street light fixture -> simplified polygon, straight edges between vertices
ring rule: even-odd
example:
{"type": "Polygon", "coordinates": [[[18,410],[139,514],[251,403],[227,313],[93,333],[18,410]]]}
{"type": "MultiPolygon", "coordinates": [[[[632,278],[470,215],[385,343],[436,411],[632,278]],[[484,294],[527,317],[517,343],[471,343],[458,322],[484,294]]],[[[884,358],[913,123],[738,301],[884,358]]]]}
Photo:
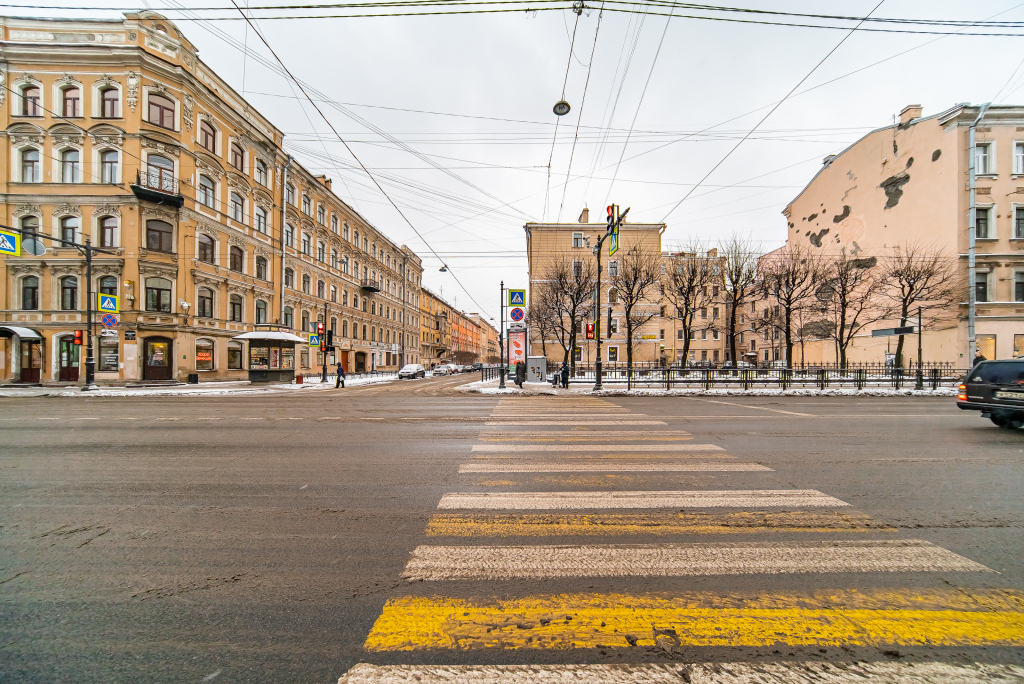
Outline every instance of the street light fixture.
{"type": "Polygon", "coordinates": [[[558,116],[563,116],[569,113],[571,109],[570,104],[564,100],[560,100],[554,105],[553,110],[554,114],[558,116]]]}

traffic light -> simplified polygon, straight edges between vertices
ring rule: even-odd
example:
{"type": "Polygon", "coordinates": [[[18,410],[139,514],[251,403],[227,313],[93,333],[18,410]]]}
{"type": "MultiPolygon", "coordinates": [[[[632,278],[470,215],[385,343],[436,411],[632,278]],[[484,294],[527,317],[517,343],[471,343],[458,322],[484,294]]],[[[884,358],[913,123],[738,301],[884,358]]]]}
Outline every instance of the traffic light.
{"type": "Polygon", "coordinates": [[[319,347],[321,351],[326,350],[327,342],[325,334],[325,324],[322,322],[317,322],[316,329],[319,341],[319,347]]]}
{"type": "Polygon", "coordinates": [[[73,344],[80,346],[83,344],[84,330],[75,330],[74,335],[73,344]]]}
{"type": "Polygon", "coordinates": [[[616,221],[615,211],[616,207],[615,205],[609,205],[607,208],[607,229],[609,232],[613,230],[615,225],[616,221]]]}
{"type": "Polygon", "coordinates": [[[595,323],[587,323],[586,328],[586,339],[595,339],[595,323]]]}
{"type": "Polygon", "coordinates": [[[333,330],[327,330],[326,347],[334,347],[333,334],[333,330]]]}

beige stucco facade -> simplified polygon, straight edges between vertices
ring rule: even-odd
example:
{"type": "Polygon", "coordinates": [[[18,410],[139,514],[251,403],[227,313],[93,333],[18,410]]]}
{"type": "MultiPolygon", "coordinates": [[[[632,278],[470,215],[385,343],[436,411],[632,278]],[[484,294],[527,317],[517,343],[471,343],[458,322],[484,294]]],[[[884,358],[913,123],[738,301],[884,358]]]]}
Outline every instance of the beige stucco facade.
{"type": "MultiPolygon", "coordinates": [[[[784,211],[788,224],[788,241],[826,252],[844,251],[856,257],[885,259],[897,245],[917,243],[943,249],[956,259],[963,274],[964,304],[959,307],[959,324],[947,330],[924,330],[923,359],[964,365],[970,361],[967,322],[967,260],[969,237],[969,128],[981,111],[978,106],[959,105],[944,112],[922,118],[920,107],[910,106],[903,111],[900,123],[873,131],[836,156],[826,158],[824,166],[784,211]]],[[[998,105],[989,108],[975,130],[979,165],[976,182],[978,219],[986,228],[977,239],[978,294],[976,331],[980,346],[988,358],[1011,358],[1024,340],[1024,290],[1015,284],[1024,281],[1024,107],[998,105]]],[[[849,348],[851,362],[882,362],[893,338],[872,338],[867,330],[849,348]]],[[[809,341],[803,346],[808,362],[837,360],[832,341],[809,341]]],[[[896,321],[880,321],[874,328],[894,327],[896,321]]],[[[799,346],[794,352],[794,363],[801,363],[799,346]]]]}

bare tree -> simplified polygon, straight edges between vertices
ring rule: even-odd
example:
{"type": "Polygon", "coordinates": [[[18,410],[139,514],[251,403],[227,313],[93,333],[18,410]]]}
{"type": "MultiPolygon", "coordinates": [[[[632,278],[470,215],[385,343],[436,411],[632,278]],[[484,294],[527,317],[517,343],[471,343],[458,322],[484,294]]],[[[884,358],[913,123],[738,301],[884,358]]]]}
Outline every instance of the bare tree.
{"type": "Polygon", "coordinates": [[[784,339],[786,363],[792,365],[795,325],[794,318],[805,308],[816,303],[815,294],[821,282],[821,268],[820,257],[806,248],[793,244],[787,245],[760,258],[758,265],[758,293],[767,299],[767,306],[758,322],[757,326],[780,332],[784,339]]]}
{"type": "MultiPolygon", "coordinates": [[[[954,255],[944,250],[915,243],[895,247],[891,256],[885,260],[882,266],[882,295],[885,300],[886,318],[897,318],[900,327],[907,326],[916,316],[916,308],[921,307],[922,327],[926,324],[932,329],[941,329],[955,325],[958,312],[957,305],[966,295],[964,286],[958,272],[958,262],[954,255]]],[[[905,336],[900,334],[895,355],[895,363],[898,368],[903,366],[905,336]]]]}
{"type": "Polygon", "coordinates": [[[708,328],[698,324],[698,315],[701,310],[710,307],[715,300],[716,290],[721,282],[721,277],[715,268],[718,264],[717,256],[711,257],[705,245],[697,243],[688,246],[668,263],[662,282],[666,298],[671,304],[675,318],[679,321],[683,338],[682,363],[686,363],[689,356],[691,336],[697,331],[708,328]]]}
{"type": "Polygon", "coordinates": [[[875,257],[853,258],[844,249],[839,255],[826,260],[821,283],[815,295],[824,304],[829,319],[827,327],[836,344],[840,367],[845,369],[847,365],[847,351],[856,334],[866,326],[884,318],[885,314],[880,299],[884,286],[884,276],[875,257]]]}
{"type": "Polygon", "coordinates": [[[547,357],[546,346],[546,342],[549,336],[553,334],[554,330],[554,325],[553,312],[546,304],[542,295],[541,297],[531,298],[531,305],[527,310],[525,319],[529,326],[539,337],[541,342],[543,355],[547,357]]]}
{"type": "Polygon", "coordinates": [[[720,251],[719,263],[721,271],[721,277],[728,304],[727,334],[731,359],[734,367],[738,367],[737,344],[737,320],[740,309],[757,291],[757,258],[750,240],[734,236],[727,241],[720,251]]]}
{"type": "Polygon", "coordinates": [[[538,284],[534,305],[539,305],[549,311],[552,330],[563,351],[563,362],[575,368],[573,353],[581,323],[592,316],[594,304],[593,296],[596,283],[596,262],[590,258],[574,259],[570,255],[563,254],[554,258],[542,274],[542,280],[538,284]]]}
{"type": "Polygon", "coordinates": [[[618,301],[623,306],[626,329],[626,345],[627,367],[632,367],[635,332],[660,313],[656,302],[651,303],[651,295],[656,291],[661,277],[660,270],[660,253],[651,250],[638,243],[629,248],[618,258],[615,272],[610,272],[611,285],[616,289],[618,301]]]}

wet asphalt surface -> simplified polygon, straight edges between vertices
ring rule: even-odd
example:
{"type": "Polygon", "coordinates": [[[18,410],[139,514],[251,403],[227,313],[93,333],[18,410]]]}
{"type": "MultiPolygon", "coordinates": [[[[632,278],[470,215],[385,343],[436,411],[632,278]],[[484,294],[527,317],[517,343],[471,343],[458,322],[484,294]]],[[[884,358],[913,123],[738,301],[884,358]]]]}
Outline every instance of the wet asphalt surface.
{"type": "MultiPolygon", "coordinates": [[[[874,649],[813,649],[693,648],[674,654],[655,649],[367,653],[362,644],[389,597],[428,594],[437,587],[408,585],[399,578],[412,550],[428,541],[424,530],[442,495],[454,491],[557,491],[566,489],[564,477],[521,473],[497,486],[492,475],[458,475],[498,399],[450,390],[473,375],[344,390],[260,396],[0,399],[0,682],[297,682],[328,684],[357,662],[399,663],[658,662],[669,658],[730,661],[781,658],[896,658],[1024,662],[1024,649],[1011,647],[907,648],[883,654],[874,649]]],[[[1024,589],[1024,431],[1003,431],[946,399],[886,398],[677,398],[609,397],[609,402],[666,422],[666,429],[691,431],[697,441],[717,444],[737,459],[765,464],[773,473],[670,473],[575,480],[590,490],[816,489],[897,530],[884,538],[925,539],[995,570],[1000,574],[908,573],[899,575],[643,578],[629,582],[629,591],[707,591],[722,595],[821,588],[1024,589]]],[[[555,581],[457,582],[445,587],[445,594],[503,596],[569,591],[623,591],[623,582],[612,579],[565,579],[555,581]]],[[[595,539],[567,539],[534,543],[592,543],[595,539]]],[[[614,536],[600,543],[634,543],[614,536]]]]}

